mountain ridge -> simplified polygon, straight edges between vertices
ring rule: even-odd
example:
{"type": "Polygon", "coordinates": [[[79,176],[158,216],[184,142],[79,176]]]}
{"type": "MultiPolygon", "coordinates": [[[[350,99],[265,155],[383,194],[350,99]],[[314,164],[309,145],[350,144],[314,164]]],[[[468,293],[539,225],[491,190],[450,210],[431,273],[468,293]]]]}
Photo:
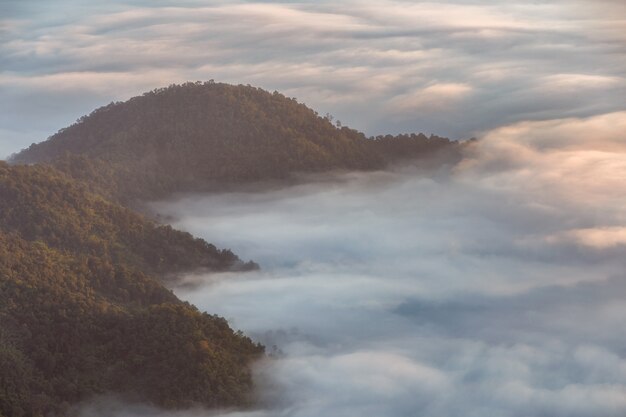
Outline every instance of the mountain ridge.
{"type": "Polygon", "coordinates": [[[180,300],[162,284],[165,276],[201,267],[219,271],[245,266],[232,252],[217,248],[188,234],[157,224],[130,210],[90,193],[82,184],[46,165],[12,166],[0,161],[0,417],[65,415],[70,405],[96,395],[110,392],[169,408],[189,407],[198,404],[209,406],[241,406],[249,402],[252,386],[249,364],[262,355],[263,348],[230,328],[223,318],[207,314],[180,300]]]}
{"type": "Polygon", "coordinates": [[[167,408],[240,406],[249,404],[253,390],[250,363],[263,355],[264,348],[230,327],[223,318],[209,315],[180,300],[162,284],[167,276],[201,268],[213,271],[256,269],[258,264],[241,261],[235,254],[145,217],[131,207],[176,193],[212,191],[259,181],[283,181],[307,174],[341,170],[376,170],[403,161],[428,165],[454,164],[460,157],[463,144],[440,137],[417,134],[366,138],[363,133],[338,125],[292,98],[248,86],[196,82],[157,89],[124,102],[113,103],[100,108],[49,138],[13,156],[10,164],[0,161],[0,417],[64,415],[72,404],[109,391],[167,408]]]}
{"type": "Polygon", "coordinates": [[[103,192],[122,200],[144,200],[164,198],[175,192],[203,192],[216,183],[244,183],[252,181],[285,179],[296,173],[313,173],[334,170],[367,170],[382,169],[395,161],[424,158],[446,151],[451,160],[458,159],[458,142],[432,135],[391,135],[368,138],[362,133],[344,126],[334,126],[329,117],[323,117],[306,106],[277,92],[271,93],[256,87],[208,82],[196,82],[156,89],[123,102],[112,103],[98,109],[42,142],[12,156],[11,163],[50,163],[77,179],[88,180],[103,192]]]}

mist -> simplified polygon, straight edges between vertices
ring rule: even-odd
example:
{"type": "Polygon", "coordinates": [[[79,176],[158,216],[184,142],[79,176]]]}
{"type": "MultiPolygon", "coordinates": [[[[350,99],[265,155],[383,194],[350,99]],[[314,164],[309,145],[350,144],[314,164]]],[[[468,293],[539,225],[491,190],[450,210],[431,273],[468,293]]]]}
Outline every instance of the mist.
{"type": "MultiPolygon", "coordinates": [[[[347,173],[308,179],[306,183],[262,191],[190,196],[153,205],[153,210],[176,219],[173,225],[262,264],[258,272],[186,276],[176,295],[205,310],[225,316],[231,325],[267,345],[270,356],[255,367],[259,407],[251,411],[223,411],[220,416],[272,417],[367,416],[623,416],[626,412],[626,336],[622,330],[626,306],[625,254],[626,244],[626,149],[623,136],[626,113],[614,113],[591,118],[519,123],[492,131],[469,149],[463,162],[426,173],[410,165],[383,172],[347,173]]],[[[158,415],[185,416],[216,415],[202,410],[174,413],[120,406],[111,411],[109,402],[107,414],[122,416],[158,415]]],[[[85,407],[84,417],[101,414],[102,404],[85,407]]]]}

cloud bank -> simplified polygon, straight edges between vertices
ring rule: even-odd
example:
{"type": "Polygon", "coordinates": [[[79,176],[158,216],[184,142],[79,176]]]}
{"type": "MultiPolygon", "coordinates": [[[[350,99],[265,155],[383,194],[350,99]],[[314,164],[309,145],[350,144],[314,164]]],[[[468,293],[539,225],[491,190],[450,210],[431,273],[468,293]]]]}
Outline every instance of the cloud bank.
{"type": "Polygon", "coordinates": [[[213,79],[220,81],[255,85],[296,97],[322,113],[330,112],[344,123],[371,134],[421,131],[462,138],[520,121],[589,116],[626,109],[626,31],[624,3],[619,1],[563,0],[535,1],[449,0],[438,2],[387,0],[376,1],[352,0],[339,2],[243,1],[113,1],[97,5],[77,0],[55,2],[33,1],[3,2],[0,11],[0,155],[5,155],[45,138],[98,106],[176,82],[213,79]]]}
{"type": "Polygon", "coordinates": [[[391,172],[353,174],[266,192],[199,196],[155,205],[156,209],[179,219],[175,225],[263,264],[262,272],[237,275],[187,277],[196,286],[177,289],[179,295],[202,308],[222,315],[275,350],[275,357],[257,365],[261,409],[241,412],[196,410],[172,413],[102,399],[82,407],[82,415],[143,416],[313,417],[324,416],[549,416],[620,417],[626,414],[626,337],[622,329],[626,306],[626,203],[626,128],[626,4],[619,0],[496,1],[492,0],[400,1],[174,1],[116,0],[96,5],[77,0],[54,2],[30,0],[0,2],[0,156],[5,156],[56,131],[97,106],[175,82],[200,79],[249,84],[280,91],[369,134],[423,131],[456,137],[481,136],[458,167],[424,176],[407,167],[391,172]]]}
{"type": "MultiPolygon", "coordinates": [[[[264,192],[195,196],[154,205],[155,210],[178,218],[175,225],[260,262],[264,270],[252,273],[186,277],[193,286],[178,289],[177,294],[206,310],[223,315],[234,325],[264,342],[275,357],[259,364],[256,371],[262,407],[255,411],[221,412],[220,417],[414,416],[603,416],[623,416],[626,412],[626,338],[622,329],[626,312],[625,199],[626,150],[623,126],[626,113],[613,113],[584,119],[572,118],[539,122],[520,122],[494,130],[473,146],[463,162],[450,170],[440,170],[424,177],[409,166],[390,172],[348,174],[264,192]]],[[[107,415],[212,416],[203,410],[171,414],[121,406],[107,415]]]]}

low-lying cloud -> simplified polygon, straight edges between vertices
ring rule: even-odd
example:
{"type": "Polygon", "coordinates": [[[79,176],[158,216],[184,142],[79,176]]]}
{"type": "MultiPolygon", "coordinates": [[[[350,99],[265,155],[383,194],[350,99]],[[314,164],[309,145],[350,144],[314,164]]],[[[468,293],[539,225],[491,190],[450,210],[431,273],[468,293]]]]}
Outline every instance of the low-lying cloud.
{"type": "MultiPolygon", "coordinates": [[[[493,131],[472,147],[465,160],[455,167],[426,176],[409,167],[387,172],[355,173],[257,193],[244,192],[202,196],[155,204],[154,209],[178,218],[175,225],[260,262],[264,269],[253,273],[186,277],[196,285],[177,289],[178,295],[206,310],[226,316],[232,324],[266,344],[273,357],[258,364],[256,371],[261,406],[258,410],[220,413],[227,417],[412,416],[582,416],[623,416],[626,412],[626,337],[622,329],[626,307],[624,182],[614,179],[626,171],[626,153],[622,128],[626,114],[616,113],[590,118],[516,124],[493,131]]],[[[148,412],[118,407],[111,415],[140,417],[148,412]]],[[[163,415],[183,416],[212,415],[206,410],[163,415]]]]}

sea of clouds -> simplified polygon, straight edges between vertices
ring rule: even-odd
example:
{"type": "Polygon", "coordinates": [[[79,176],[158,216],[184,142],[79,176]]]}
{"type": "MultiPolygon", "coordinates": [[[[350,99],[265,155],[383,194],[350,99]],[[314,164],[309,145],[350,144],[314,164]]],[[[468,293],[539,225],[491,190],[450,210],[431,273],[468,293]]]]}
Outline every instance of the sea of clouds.
{"type": "MultiPolygon", "coordinates": [[[[626,276],[626,77],[626,4],[621,0],[558,0],[334,1],[115,0],[98,4],[77,0],[0,0],[0,158],[41,140],[96,107],[175,82],[212,79],[276,89],[369,134],[422,131],[455,137],[480,136],[461,163],[429,172],[405,165],[385,172],[336,174],[284,188],[188,197],[153,205],[154,209],[177,220],[173,224],[261,264],[259,273],[186,276],[189,285],[176,289],[177,294],[209,312],[226,316],[232,325],[266,344],[272,356],[255,367],[260,407],[252,412],[223,411],[219,417],[433,416],[492,417],[626,416],[626,276]]],[[[204,409],[171,413],[103,398],[82,407],[82,415],[186,417],[216,415],[204,409]]]]}
{"type": "MultiPolygon", "coordinates": [[[[266,344],[272,356],[255,367],[260,405],[255,411],[224,411],[221,417],[423,416],[427,417],[626,416],[626,334],[622,328],[626,313],[626,113],[613,113],[591,118],[518,123],[495,130],[470,147],[462,163],[428,172],[407,166],[383,172],[339,174],[335,177],[313,178],[299,185],[256,192],[239,192],[194,196],[153,205],[154,209],[177,219],[174,225],[261,263],[261,272],[189,276],[175,293],[205,310],[225,316],[234,326],[266,344]]],[[[117,416],[213,416],[205,410],[168,413],[146,408],[101,403],[84,408],[85,417],[106,411],[117,416]]]]}

